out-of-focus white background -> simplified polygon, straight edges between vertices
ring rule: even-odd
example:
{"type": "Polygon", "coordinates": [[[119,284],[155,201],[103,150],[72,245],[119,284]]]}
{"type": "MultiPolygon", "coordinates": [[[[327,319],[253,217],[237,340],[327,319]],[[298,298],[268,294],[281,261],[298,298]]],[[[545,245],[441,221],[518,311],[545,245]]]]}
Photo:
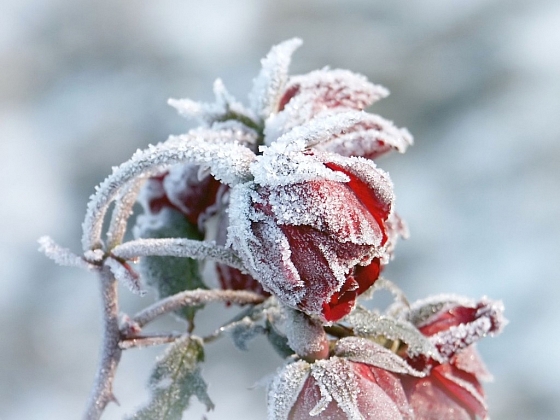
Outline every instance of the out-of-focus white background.
{"type": "MultiPolygon", "coordinates": [[[[302,73],[327,65],[358,71],[393,92],[371,110],[410,129],[417,143],[404,155],[393,155],[377,162],[394,178],[399,213],[410,223],[411,239],[401,243],[387,273],[413,299],[436,293],[455,292],[478,298],[484,295],[503,300],[510,323],[501,337],[484,340],[479,347],[496,380],[486,386],[492,419],[560,419],[559,300],[560,214],[560,3],[555,0],[464,0],[450,1],[298,0],[280,2],[269,0],[178,0],[140,1],[3,0],[0,16],[0,166],[3,189],[0,210],[0,419],[79,419],[94,377],[100,339],[100,310],[96,277],[76,269],[59,267],[37,252],[36,239],[45,233],[79,253],[80,226],[88,197],[111,169],[138,149],[189,129],[190,125],[165,104],[168,96],[212,100],[212,81],[220,76],[234,95],[243,100],[259,67],[259,60],[274,43],[299,35],[305,42],[294,58],[292,73],[302,73]]],[[[204,369],[216,407],[207,419],[265,419],[264,389],[251,386],[281,363],[261,339],[243,354],[225,340],[208,347],[204,369]]],[[[150,366],[162,347],[125,352],[114,390],[122,406],[111,405],[104,418],[119,419],[144,401],[150,366]]],[[[123,311],[133,312],[151,302],[151,297],[138,298],[122,290],[123,311]]],[[[203,314],[203,328],[218,326],[228,314],[216,305],[203,314]]],[[[201,419],[205,410],[195,401],[190,418],[201,419]]],[[[179,328],[170,322],[159,324],[160,328],[179,328]]]]}

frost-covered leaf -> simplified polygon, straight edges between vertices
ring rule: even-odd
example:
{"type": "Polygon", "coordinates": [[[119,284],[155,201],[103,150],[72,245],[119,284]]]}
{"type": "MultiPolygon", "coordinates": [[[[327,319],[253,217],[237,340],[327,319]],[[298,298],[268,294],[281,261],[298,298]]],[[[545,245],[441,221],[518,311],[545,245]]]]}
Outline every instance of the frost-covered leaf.
{"type": "Polygon", "coordinates": [[[38,239],[39,247],[39,251],[44,253],[46,256],[54,261],[58,264],[64,266],[71,266],[89,269],[95,269],[96,267],[77,255],[73,253],[68,249],[62,247],[56,243],[55,243],[53,239],[47,236],[44,236],[38,239]]]}
{"type": "Polygon", "coordinates": [[[152,392],[151,401],[127,420],[181,420],[184,412],[188,407],[192,396],[196,396],[210,411],[214,406],[207,393],[207,386],[201,375],[199,364],[204,358],[204,352],[201,340],[193,337],[184,336],[169,346],[161,358],[157,361],[153,372],[150,378],[149,385],[152,392]]]}
{"type": "Polygon", "coordinates": [[[256,115],[263,119],[267,118],[271,113],[276,111],[288,78],[288,70],[293,52],[303,43],[299,38],[294,38],[283,42],[273,47],[264,59],[261,60],[262,68],[259,74],[254,80],[252,89],[249,95],[249,99],[251,108],[256,115]]]}
{"type": "Polygon", "coordinates": [[[286,358],[294,354],[294,350],[290,347],[288,343],[288,338],[284,334],[280,333],[276,327],[271,323],[267,319],[266,324],[267,333],[266,335],[269,342],[273,348],[278,354],[281,358],[286,358]]]}
{"type": "MultiPolygon", "coordinates": [[[[186,290],[192,290],[206,287],[201,277],[198,261],[190,258],[159,256],[149,256],[140,258],[140,271],[147,284],[155,288],[160,298],[164,298],[186,290]]],[[[156,215],[144,215],[138,218],[135,235],[145,238],[161,238],[178,237],[190,239],[201,240],[202,236],[197,227],[192,224],[180,213],[170,208],[166,208],[156,215]]],[[[192,306],[179,309],[175,313],[185,319],[192,320],[196,311],[201,306],[192,306]]]]}
{"type": "Polygon", "coordinates": [[[234,98],[226,89],[221,79],[217,79],[214,83],[215,103],[206,103],[198,102],[188,99],[169,99],[167,103],[178,110],[179,114],[189,118],[194,118],[198,120],[200,124],[208,127],[212,126],[215,122],[221,122],[231,120],[235,120],[244,124],[248,127],[255,128],[257,125],[256,119],[252,111],[248,109],[234,98]]]}
{"type": "Polygon", "coordinates": [[[263,334],[267,331],[264,327],[248,317],[244,317],[243,319],[232,323],[222,328],[222,330],[228,334],[237,348],[243,351],[248,351],[248,343],[259,335],[263,334]]]}
{"type": "Polygon", "coordinates": [[[419,377],[423,377],[425,374],[414,369],[402,358],[390,350],[384,347],[379,344],[367,339],[359,337],[346,337],[341,339],[337,342],[334,354],[340,357],[344,357],[355,362],[363,363],[397,373],[406,374],[419,377]]]}
{"type": "Polygon", "coordinates": [[[407,351],[410,356],[421,355],[425,355],[436,360],[442,360],[434,344],[418,330],[415,326],[408,322],[377,314],[362,307],[358,307],[343,320],[354,329],[355,335],[363,337],[384,337],[390,340],[399,340],[407,344],[407,351]]]}

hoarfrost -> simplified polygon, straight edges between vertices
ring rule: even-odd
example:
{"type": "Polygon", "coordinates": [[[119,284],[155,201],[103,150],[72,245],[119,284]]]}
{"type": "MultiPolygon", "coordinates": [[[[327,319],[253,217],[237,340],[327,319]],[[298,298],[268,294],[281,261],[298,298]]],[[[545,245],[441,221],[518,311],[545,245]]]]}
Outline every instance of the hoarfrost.
{"type": "Polygon", "coordinates": [[[116,257],[128,260],[138,257],[149,256],[166,256],[199,259],[209,259],[223,263],[242,271],[246,271],[242,261],[231,249],[217,245],[213,242],[195,240],[184,238],[147,238],[127,242],[118,246],[112,250],[112,254],[116,257]]]}
{"type": "Polygon", "coordinates": [[[151,401],[128,420],[180,420],[184,411],[188,407],[191,397],[196,396],[210,411],[214,406],[207,393],[207,386],[200,373],[199,363],[204,357],[202,341],[195,337],[186,336],[179,339],[167,348],[162,357],[158,360],[150,378],[149,384],[152,392],[151,401]]]}
{"type": "Polygon", "coordinates": [[[214,83],[213,87],[215,98],[215,103],[204,103],[198,102],[188,99],[169,99],[168,104],[176,109],[182,115],[188,118],[192,118],[197,119],[199,123],[205,126],[210,126],[217,121],[224,121],[232,118],[243,119],[247,120],[251,126],[256,125],[254,113],[239,102],[227,91],[221,79],[217,79],[214,83]]]}
{"type": "Polygon", "coordinates": [[[154,176],[176,163],[192,163],[210,167],[213,175],[226,184],[231,185],[245,181],[250,177],[249,166],[256,156],[249,149],[236,143],[215,144],[209,143],[198,133],[194,133],[176,137],[172,137],[167,141],[135,153],[130,160],[113,169],[113,173],[98,186],[95,194],[91,196],[83,225],[83,231],[82,244],[84,251],[101,247],[100,236],[104,216],[110,203],[115,199],[122,188],[130,181],[140,176],[154,176]]]}
{"type": "Polygon", "coordinates": [[[357,307],[353,312],[346,316],[345,320],[349,325],[353,327],[355,334],[362,337],[375,337],[382,336],[391,340],[400,340],[407,344],[407,351],[410,356],[425,355],[432,358],[437,361],[443,361],[437,349],[433,343],[428,338],[421,334],[415,326],[408,322],[403,320],[398,320],[369,311],[361,307],[357,307]]]}
{"type": "Polygon", "coordinates": [[[277,374],[269,385],[267,391],[268,420],[288,420],[290,412],[298,397],[310,372],[311,367],[306,361],[296,361],[285,366],[277,372],[277,374]]]}
{"type": "Polygon", "coordinates": [[[227,325],[220,330],[227,333],[231,337],[233,342],[237,348],[243,351],[247,351],[248,349],[247,344],[259,335],[266,333],[265,328],[247,316],[240,320],[227,325]]]}
{"type": "Polygon", "coordinates": [[[262,67],[258,76],[254,79],[252,89],[249,95],[250,106],[252,110],[256,115],[264,120],[266,118],[277,109],[280,98],[288,78],[288,70],[291,60],[291,56],[295,50],[301,46],[302,42],[299,38],[293,38],[276,45],[272,48],[265,58],[261,60],[262,67]]]}
{"type": "MultiPolygon", "coordinates": [[[[76,255],[66,248],[62,247],[54,242],[54,240],[48,236],[43,236],[38,240],[39,246],[39,251],[43,253],[58,264],[64,266],[72,266],[92,270],[98,268],[94,265],[89,263],[82,258],[76,255]]],[[[95,256],[98,254],[90,254],[90,256],[95,256]]],[[[97,257],[96,259],[92,261],[97,261],[97,257]]]]}
{"type": "Polygon", "coordinates": [[[325,332],[320,322],[312,319],[299,311],[288,308],[286,308],[286,333],[288,340],[288,344],[299,356],[305,356],[319,353],[326,350],[328,354],[328,346],[325,332]]]}
{"type": "Polygon", "coordinates": [[[339,340],[334,351],[335,355],[342,357],[355,362],[363,363],[381,368],[392,372],[410,375],[422,378],[425,374],[412,368],[406,361],[390,350],[377,343],[367,339],[359,337],[346,337],[339,340]]]}
{"type": "Polygon", "coordinates": [[[345,70],[336,70],[322,69],[303,75],[290,77],[280,106],[285,106],[276,114],[272,114],[266,122],[265,132],[268,144],[276,139],[294,127],[310,120],[318,114],[326,110],[362,110],[372,103],[388,95],[388,91],[383,87],[371,84],[364,76],[345,70]]]}
{"type": "Polygon", "coordinates": [[[108,257],[105,261],[105,265],[109,267],[116,279],[129,288],[130,291],[136,294],[143,296],[146,292],[142,288],[140,281],[139,275],[135,272],[132,269],[127,263],[119,261],[112,257],[108,257]]]}

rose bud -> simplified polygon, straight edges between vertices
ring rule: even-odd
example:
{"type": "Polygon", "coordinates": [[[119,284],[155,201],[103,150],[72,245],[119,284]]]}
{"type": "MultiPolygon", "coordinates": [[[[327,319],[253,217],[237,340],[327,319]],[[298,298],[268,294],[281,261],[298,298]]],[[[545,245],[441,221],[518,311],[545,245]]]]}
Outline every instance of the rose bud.
{"type": "Polygon", "coordinates": [[[389,235],[387,222],[391,213],[393,199],[392,184],[387,174],[380,170],[370,161],[360,158],[349,158],[327,153],[307,151],[262,156],[254,167],[255,181],[233,188],[230,203],[230,239],[253,277],[262,283],[263,288],[276,296],[282,303],[328,322],[339,320],[352,310],[357,296],[369,288],[379,276],[381,261],[386,255],[389,235]]]}
{"type": "Polygon", "coordinates": [[[501,302],[493,302],[486,299],[476,302],[464,299],[444,296],[434,298],[414,304],[409,314],[410,319],[424,335],[430,338],[443,358],[444,363],[421,359],[411,360],[411,364],[418,368],[424,367],[429,373],[427,377],[419,379],[408,376],[402,378],[402,383],[417,420],[428,420],[432,419],[469,420],[475,418],[487,418],[487,408],[484,398],[484,394],[480,381],[491,379],[473,344],[484,336],[499,333],[506,323],[502,315],[503,309],[501,302]]]}

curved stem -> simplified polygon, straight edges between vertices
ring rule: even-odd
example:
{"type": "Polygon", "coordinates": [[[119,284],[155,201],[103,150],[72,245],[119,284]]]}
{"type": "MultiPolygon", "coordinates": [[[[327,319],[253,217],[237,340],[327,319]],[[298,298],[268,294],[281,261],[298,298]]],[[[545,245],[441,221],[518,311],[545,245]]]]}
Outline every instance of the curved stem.
{"type": "Polygon", "coordinates": [[[192,305],[219,301],[240,304],[255,304],[262,303],[266,298],[259,294],[247,291],[223,290],[208,290],[198,289],[190,291],[184,291],[161,300],[143,310],[134,316],[132,320],[136,327],[142,328],[143,326],[152,321],[160,315],[171,312],[187,305],[192,305]]]}
{"type": "Polygon", "coordinates": [[[108,267],[103,267],[99,270],[101,281],[101,286],[103,306],[103,339],[99,364],[95,381],[84,415],[84,420],[99,420],[108,403],[116,400],[113,394],[113,382],[122,351],[119,346],[120,340],[120,333],[118,317],[117,282],[108,267]]]}
{"type": "Polygon", "coordinates": [[[245,272],[246,270],[240,257],[230,248],[218,245],[213,242],[195,240],[184,238],[144,238],[127,242],[116,247],[112,251],[112,255],[123,260],[130,260],[138,257],[151,256],[163,256],[184,257],[196,259],[210,259],[227,265],[245,272]]]}

